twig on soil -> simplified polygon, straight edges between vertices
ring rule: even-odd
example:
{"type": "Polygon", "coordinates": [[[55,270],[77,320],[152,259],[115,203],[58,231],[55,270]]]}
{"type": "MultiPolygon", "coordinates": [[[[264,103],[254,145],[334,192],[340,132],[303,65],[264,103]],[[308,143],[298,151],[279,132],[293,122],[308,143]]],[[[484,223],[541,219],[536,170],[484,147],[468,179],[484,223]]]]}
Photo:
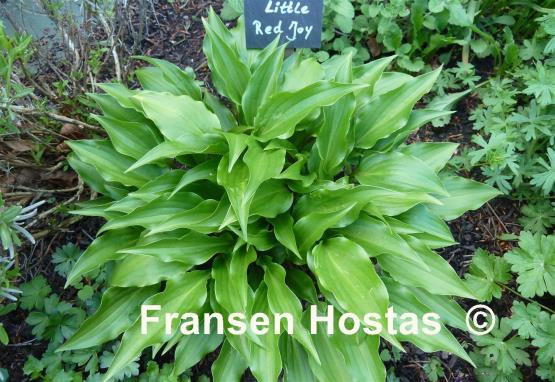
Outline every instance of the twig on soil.
{"type": "Polygon", "coordinates": [[[70,188],[58,189],[39,189],[30,187],[22,186],[15,186],[16,189],[18,189],[26,191],[32,191],[36,193],[50,193],[48,194],[63,193],[76,191],[79,189],[79,185],[70,188]]]}
{"type": "Polygon", "coordinates": [[[490,210],[497,219],[502,227],[503,227],[504,231],[504,233],[508,233],[510,232],[507,228],[504,223],[500,218],[496,212],[490,204],[488,201],[486,204],[490,210]]]}
{"type": "Polygon", "coordinates": [[[97,131],[102,131],[99,127],[71,118],[65,116],[50,112],[43,111],[33,108],[29,108],[18,106],[13,105],[9,106],[0,105],[0,108],[8,108],[12,111],[19,114],[36,115],[45,115],[55,120],[66,123],[69,123],[92,130],[97,131]]]}
{"type": "Polygon", "coordinates": [[[114,36],[114,32],[108,23],[101,11],[97,13],[97,15],[105,31],[108,36],[109,43],[111,52],[113,57],[116,74],[116,77],[119,83],[121,80],[122,79],[120,62],[116,47],[116,44],[114,36]]]}
{"type": "Polygon", "coordinates": [[[71,197],[71,198],[60,203],[46,211],[45,211],[38,215],[35,219],[25,226],[26,229],[29,229],[39,221],[50,215],[54,213],[59,209],[62,204],[70,204],[79,199],[80,196],[84,189],[84,185],[81,179],[79,178],[77,189],[77,193],[71,197]]]}
{"type": "Polygon", "coordinates": [[[497,286],[498,285],[512,293],[516,296],[531,303],[536,304],[546,311],[550,313],[551,314],[555,314],[555,310],[552,309],[536,301],[526,297],[512,288],[504,284],[497,283],[497,286]]]}
{"type": "Polygon", "coordinates": [[[18,347],[29,346],[34,345],[32,344],[38,340],[34,338],[20,343],[13,343],[15,344],[10,343],[6,346],[11,347],[18,347]]]}

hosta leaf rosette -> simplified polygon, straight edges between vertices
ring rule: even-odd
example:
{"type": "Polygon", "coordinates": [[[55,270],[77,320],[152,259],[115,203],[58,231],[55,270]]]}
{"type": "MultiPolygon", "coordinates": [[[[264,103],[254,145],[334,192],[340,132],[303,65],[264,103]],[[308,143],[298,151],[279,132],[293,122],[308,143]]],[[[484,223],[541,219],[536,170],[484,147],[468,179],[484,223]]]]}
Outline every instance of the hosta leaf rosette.
{"type": "Polygon", "coordinates": [[[453,219],[497,195],[497,191],[485,185],[440,172],[457,147],[450,143],[417,143],[406,146],[401,143],[421,126],[448,111],[412,109],[433,84],[440,70],[417,77],[385,71],[392,57],[353,68],[350,55],[334,57],[323,64],[294,54],[284,59],[284,47],[273,43],[262,51],[246,50],[241,25],[229,31],[212,11],[206,21],[204,49],[214,86],[225,102],[172,63],[142,57],[153,66],[136,72],[143,89],[133,91],[119,84],[102,85],[104,94],[92,95],[103,114],[95,117],[107,131],[108,139],[72,141],[69,163],[101,198],[80,204],[79,214],[106,218],[106,224],[67,277],[70,285],[83,275],[113,261],[112,277],[99,309],[61,349],[70,350],[98,345],[124,334],[106,380],[148,348],[165,352],[175,347],[175,374],[180,374],[222,345],[212,370],[215,380],[238,380],[247,367],[259,381],[276,381],[283,369],[286,380],[385,380],[385,371],[378,355],[379,337],[321,333],[310,335],[307,304],[317,304],[320,310],[331,304],[338,313],[349,312],[361,316],[368,312],[384,313],[391,305],[397,312],[441,313],[444,325],[437,336],[383,334],[383,338],[399,347],[406,340],[426,351],[446,351],[470,359],[446,326],[462,328],[464,313],[451,296],[475,298],[451,267],[434,249],[455,243],[444,220],[453,219]],[[217,312],[226,316],[233,312],[291,313],[296,325],[293,335],[222,335],[168,335],[162,330],[165,312],[217,312]],[[150,324],[148,335],[140,334],[139,306],[143,304],[163,306],[149,315],[162,317],[160,324],[150,324]]]}

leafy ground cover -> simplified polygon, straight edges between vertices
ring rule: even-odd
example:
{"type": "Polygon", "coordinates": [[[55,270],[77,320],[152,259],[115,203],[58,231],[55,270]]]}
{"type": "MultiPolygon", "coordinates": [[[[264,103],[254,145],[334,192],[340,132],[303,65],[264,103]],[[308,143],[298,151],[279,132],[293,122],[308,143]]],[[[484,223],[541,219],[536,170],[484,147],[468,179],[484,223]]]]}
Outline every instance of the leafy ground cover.
{"type": "MultiPolygon", "coordinates": [[[[448,141],[462,144],[451,167],[462,175],[493,184],[510,197],[498,198],[448,224],[458,244],[441,250],[441,256],[454,267],[459,276],[484,289],[484,298],[502,319],[499,329],[486,337],[474,338],[455,330],[456,338],[465,345],[478,366],[475,371],[465,362],[441,352],[430,356],[411,346],[404,355],[391,348],[382,349],[381,357],[389,371],[389,380],[506,381],[553,380],[552,338],[553,330],[551,312],[555,304],[548,279],[534,274],[529,264],[545,264],[546,275],[553,276],[552,239],[538,237],[552,233],[553,219],[550,150],[553,146],[551,120],[550,13],[542,9],[552,6],[547,1],[538,8],[524,6],[515,13],[507,2],[482,2],[476,24],[458,25],[450,20],[451,12],[469,12],[472,2],[427,2],[422,13],[427,36],[413,36],[414,9],[425,2],[376,2],[369,8],[358,2],[346,2],[336,1],[329,9],[325,48],[341,52],[353,51],[359,61],[395,52],[400,56],[398,67],[413,73],[427,70],[425,66],[446,63],[446,69],[434,91],[440,96],[474,87],[491,78],[495,79],[462,98],[449,122],[435,121],[408,138],[410,142],[448,141]],[[498,44],[489,45],[487,35],[480,35],[474,27],[494,37],[498,44]],[[446,19],[443,29],[433,24],[446,19]],[[533,243],[546,241],[544,250],[533,243]]],[[[0,351],[0,367],[5,368],[13,380],[78,380],[79,376],[106,370],[113,360],[115,349],[110,346],[64,356],[53,352],[54,347],[78,328],[80,322],[97,308],[104,282],[102,275],[95,275],[72,288],[62,289],[67,273],[78,254],[88,247],[102,223],[101,219],[79,218],[66,213],[72,202],[91,196],[64,161],[69,152],[64,140],[101,137],[88,116],[89,105],[73,101],[85,91],[89,80],[64,76],[47,64],[31,77],[37,84],[23,77],[16,98],[27,100],[24,88],[43,88],[49,109],[56,104],[57,114],[72,118],[64,123],[43,113],[21,113],[10,119],[23,134],[5,136],[0,143],[2,165],[1,190],[7,203],[25,206],[37,200],[47,200],[29,226],[38,245],[23,244],[8,279],[23,292],[19,304],[4,304],[0,317],[10,343],[0,351]]],[[[207,63],[201,53],[203,32],[200,19],[214,3],[206,1],[172,2],[160,1],[142,17],[139,7],[130,9],[135,24],[147,26],[137,46],[129,31],[122,31],[121,62],[125,78],[137,64],[127,58],[131,53],[149,55],[193,68],[199,79],[209,80],[207,63]]],[[[171,370],[171,358],[161,357],[156,365],[146,359],[130,364],[122,376],[161,381],[171,370]]],[[[111,52],[99,50],[96,55],[105,61],[96,71],[95,82],[116,78],[111,52]]],[[[193,381],[208,375],[218,351],[190,370],[193,381]]],[[[97,30],[96,40],[109,41],[106,31],[97,30]]],[[[326,58],[322,52],[316,52],[316,59],[326,58]]],[[[463,307],[470,307],[472,302],[462,300],[463,307]]],[[[94,67],[94,53],[87,58],[94,67]]],[[[58,64],[71,66],[71,61],[62,61],[58,64]]],[[[248,373],[243,379],[253,380],[248,373]]]]}

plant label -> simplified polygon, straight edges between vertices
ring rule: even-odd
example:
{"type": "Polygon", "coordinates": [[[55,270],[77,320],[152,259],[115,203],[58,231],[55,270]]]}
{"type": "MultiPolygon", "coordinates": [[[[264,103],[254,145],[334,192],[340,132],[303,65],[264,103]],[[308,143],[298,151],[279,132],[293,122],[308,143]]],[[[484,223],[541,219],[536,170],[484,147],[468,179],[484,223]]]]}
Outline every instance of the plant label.
{"type": "Polygon", "coordinates": [[[280,35],[280,44],[287,43],[289,48],[319,48],[321,44],[321,36],[323,12],[323,0],[300,0],[296,1],[280,0],[245,0],[244,5],[246,40],[247,48],[253,48],[262,49],[271,43],[276,37],[280,35]]]}

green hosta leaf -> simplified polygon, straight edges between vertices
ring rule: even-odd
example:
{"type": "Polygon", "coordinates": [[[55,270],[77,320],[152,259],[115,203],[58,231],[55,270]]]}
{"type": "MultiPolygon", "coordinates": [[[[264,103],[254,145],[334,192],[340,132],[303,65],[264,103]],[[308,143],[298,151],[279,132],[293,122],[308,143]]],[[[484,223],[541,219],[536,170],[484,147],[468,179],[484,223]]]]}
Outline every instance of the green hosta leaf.
{"type": "Polygon", "coordinates": [[[94,240],[78,260],[67,278],[66,287],[78,280],[81,276],[98,268],[109,261],[122,259],[125,255],[117,253],[120,250],[132,246],[138,239],[139,231],[132,229],[121,229],[108,232],[94,240]]]}
{"type": "Polygon", "coordinates": [[[277,179],[282,179],[294,181],[298,182],[303,187],[308,187],[313,184],[317,176],[315,173],[312,173],[304,175],[303,172],[305,165],[307,161],[306,157],[301,155],[297,155],[298,160],[285,169],[282,173],[275,177],[277,179]]]}
{"type": "Polygon", "coordinates": [[[445,142],[422,142],[418,143],[414,143],[400,148],[400,152],[406,155],[419,159],[437,173],[442,169],[443,169],[458,147],[458,144],[445,142]]]}
{"type": "Polygon", "coordinates": [[[260,106],[269,96],[273,94],[276,88],[279,75],[283,61],[283,57],[285,44],[276,49],[277,38],[274,43],[269,45],[261,54],[265,55],[265,59],[257,68],[254,72],[242,97],[242,104],[246,122],[249,125],[253,125],[255,116],[260,106]]]}
{"type": "Polygon", "coordinates": [[[239,242],[236,244],[242,244],[242,241],[250,245],[254,246],[255,249],[259,251],[268,251],[276,246],[274,236],[268,226],[260,220],[256,222],[248,225],[249,234],[248,238],[243,234],[241,230],[231,226],[228,228],[232,231],[240,238],[239,242]]]}
{"type": "Polygon", "coordinates": [[[292,251],[297,257],[302,258],[299,252],[293,228],[294,221],[290,214],[285,213],[277,217],[273,222],[275,238],[288,249],[292,251]]]}
{"type": "Polygon", "coordinates": [[[218,183],[224,187],[240,224],[244,235],[247,236],[247,222],[251,205],[256,192],[263,182],[276,176],[280,173],[283,167],[285,158],[285,150],[275,150],[265,151],[255,142],[251,142],[243,158],[243,163],[239,163],[234,166],[231,172],[228,172],[229,165],[227,156],[223,158],[218,168],[218,183]]]}
{"type": "Polygon", "coordinates": [[[186,142],[169,142],[167,141],[160,144],[149,151],[125,171],[132,171],[147,164],[163,159],[174,158],[181,155],[203,153],[221,153],[223,149],[222,142],[219,136],[212,134],[207,134],[202,136],[192,137],[186,142]]]}
{"type": "Polygon", "coordinates": [[[359,118],[355,126],[356,146],[363,148],[371,148],[380,139],[385,138],[406,125],[408,121],[412,109],[418,100],[431,89],[439,74],[441,69],[434,71],[412,79],[396,89],[379,96],[375,98],[371,101],[361,110],[359,118]]]}
{"type": "MultiPolygon", "coordinates": [[[[354,144],[354,133],[351,127],[351,121],[356,105],[355,94],[348,94],[333,105],[323,109],[324,119],[324,123],[320,128],[316,141],[316,145],[320,159],[319,168],[319,173],[322,178],[330,178],[337,173],[343,162],[348,155],[352,151],[354,144]]],[[[351,56],[349,55],[342,59],[334,79],[341,82],[352,82],[352,67],[351,56]]]]}
{"type": "MultiPolygon", "coordinates": [[[[321,66],[314,58],[302,59],[301,55],[297,54],[289,57],[285,62],[283,71],[288,73],[288,75],[283,77],[283,82],[280,87],[281,91],[293,92],[315,83],[318,81],[323,79],[325,75],[325,71],[322,64],[321,66]]],[[[331,77],[327,79],[332,79],[331,77]]]]}
{"type": "Polygon", "coordinates": [[[254,250],[239,250],[228,256],[220,256],[216,259],[212,268],[212,276],[215,281],[215,295],[218,303],[230,313],[239,312],[247,313],[247,297],[248,293],[247,270],[248,266],[256,260],[256,254],[254,250]]]}
{"type": "Polygon", "coordinates": [[[394,153],[376,154],[366,157],[361,163],[356,173],[356,178],[361,184],[404,192],[425,192],[441,194],[445,194],[445,191],[438,176],[423,162],[416,158],[396,152],[394,153]]]}
{"type": "MultiPolygon", "coordinates": [[[[175,359],[174,368],[172,374],[175,375],[180,375],[195,365],[200,361],[208,354],[214,351],[222,342],[224,338],[223,334],[218,334],[216,328],[215,323],[213,323],[209,334],[202,333],[182,336],[175,350],[175,359]]],[[[201,326],[204,326],[204,322],[201,326]]]]}
{"type": "Polygon", "coordinates": [[[444,247],[456,244],[448,225],[443,220],[431,213],[429,211],[425,206],[419,205],[396,217],[399,220],[418,230],[418,233],[412,233],[411,235],[424,243],[431,248],[437,248],[444,247]]]}
{"type": "Polygon", "coordinates": [[[249,366],[251,371],[258,381],[263,382],[277,382],[282,368],[281,355],[279,349],[279,335],[274,334],[273,330],[274,326],[274,318],[268,303],[268,292],[264,283],[261,283],[256,292],[254,297],[254,301],[252,309],[253,314],[259,312],[265,314],[269,317],[269,329],[266,335],[258,335],[261,345],[251,343],[250,351],[249,366]]]}
{"type": "Polygon", "coordinates": [[[175,188],[170,196],[171,199],[174,195],[178,192],[185,187],[191,184],[200,180],[208,180],[216,184],[216,176],[218,164],[218,160],[209,160],[198,165],[190,169],[184,174],[175,188]]]}
{"type": "Polygon", "coordinates": [[[159,291],[157,286],[143,288],[123,288],[113,287],[106,290],[102,296],[102,300],[100,306],[97,311],[80,326],[78,330],[58,351],[76,350],[100,345],[114,339],[130,327],[139,315],[139,306],[149,297],[159,291]]]}
{"type": "Polygon", "coordinates": [[[368,256],[375,257],[381,255],[397,257],[399,262],[407,262],[411,268],[417,267],[427,269],[426,265],[420,257],[407,243],[404,239],[397,234],[383,222],[373,218],[363,213],[355,223],[337,231],[342,235],[361,246],[366,252],[368,256]]]}
{"type": "Polygon", "coordinates": [[[180,277],[175,279],[170,279],[167,283],[164,291],[153,296],[144,302],[144,305],[160,305],[161,309],[156,311],[149,311],[149,317],[159,317],[158,323],[149,323],[147,329],[147,334],[141,334],[141,319],[137,320],[124,334],[120,345],[113,361],[108,371],[104,376],[103,381],[107,381],[121,370],[130,362],[140,355],[141,351],[146,347],[166,342],[170,338],[165,332],[165,314],[176,312],[198,312],[204,304],[207,296],[206,285],[209,275],[209,273],[202,271],[196,271],[187,273],[180,277]]]}
{"type": "Polygon", "coordinates": [[[97,94],[87,93],[87,96],[94,100],[106,117],[112,118],[118,120],[130,122],[147,123],[149,122],[141,112],[137,112],[134,108],[127,108],[122,106],[117,100],[117,99],[107,94],[97,94]]]}
{"type": "MultiPolygon", "coordinates": [[[[395,132],[387,137],[379,140],[373,148],[374,150],[381,151],[387,151],[395,148],[405,142],[409,135],[417,131],[421,127],[435,119],[447,116],[454,112],[448,111],[440,111],[425,109],[416,109],[411,112],[408,120],[405,126],[395,132]]],[[[415,145],[413,144],[409,146],[415,145]]]]}
{"type": "Polygon", "coordinates": [[[203,102],[197,101],[188,96],[177,96],[165,93],[143,92],[136,95],[134,99],[140,103],[147,117],[153,121],[161,132],[168,140],[185,142],[190,139],[200,137],[204,134],[213,134],[222,130],[217,116],[209,111],[206,107],[203,102]],[[187,124],[182,122],[187,120],[187,124]]]}
{"type": "Polygon", "coordinates": [[[95,167],[80,160],[75,153],[71,153],[67,158],[69,165],[78,173],[80,178],[91,187],[94,191],[110,197],[111,199],[116,200],[123,198],[129,191],[126,187],[120,184],[112,182],[108,182],[102,177],[100,173],[95,167]]]}
{"type": "MultiPolygon", "coordinates": [[[[171,170],[154,179],[147,183],[137,190],[129,194],[129,197],[143,201],[146,203],[153,201],[163,194],[172,191],[177,185],[179,181],[184,175],[184,171],[176,168],[175,170],[171,170]]],[[[131,211],[122,211],[126,213],[131,211]]]]}
{"type": "Polygon", "coordinates": [[[191,266],[178,262],[164,262],[152,256],[140,255],[127,256],[120,262],[115,265],[109,281],[110,286],[125,287],[141,287],[151,285],[158,284],[162,281],[178,277],[189,270],[191,266]]]}
{"type": "MultiPolygon", "coordinates": [[[[267,258],[263,265],[265,270],[264,281],[268,289],[267,293],[270,310],[275,314],[288,313],[293,317],[293,331],[292,335],[309,353],[319,364],[320,361],[309,332],[301,323],[302,317],[302,307],[300,302],[296,296],[287,286],[285,282],[286,273],[284,269],[267,258]]],[[[285,326],[284,330],[288,330],[285,326]]]]}
{"type": "Polygon", "coordinates": [[[250,209],[250,214],[260,216],[267,218],[273,218],[289,210],[293,202],[293,195],[285,185],[284,182],[272,178],[271,180],[265,181],[257,190],[253,198],[250,209]]]}
{"type": "Polygon", "coordinates": [[[379,216],[395,216],[403,213],[409,210],[415,206],[422,203],[429,203],[434,205],[442,203],[439,200],[427,193],[423,192],[399,192],[391,189],[367,187],[365,191],[367,197],[368,203],[364,209],[367,212],[372,215],[379,216]]]}
{"type": "Polygon", "coordinates": [[[310,276],[305,272],[295,268],[291,268],[287,270],[286,277],[286,282],[289,287],[293,290],[295,294],[306,301],[316,305],[318,300],[317,297],[317,293],[315,288],[314,283],[310,276]]]}
{"type": "Polygon", "coordinates": [[[118,152],[136,159],[140,158],[146,153],[161,142],[160,137],[155,133],[151,127],[141,123],[123,121],[107,117],[92,115],[103,127],[107,132],[114,147],[118,152]]]}
{"type": "Polygon", "coordinates": [[[242,356],[231,346],[230,346],[228,341],[225,341],[216,360],[212,365],[212,375],[215,382],[239,382],[247,366],[242,356]]]}
{"type": "Polygon", "coordinates": [[[263,141],[268,141],[274,138],[284,139],[289,137],[294,133],[295,127],[299,123],[316,109],[325,106],[331,105],[344,96],[358,89],[364,88],[364,85],[344,84],[324,81],[320,81],[296,91],[292,92],[279,92],[270,97],[259,109],[255,119],[255,133],[258,138],[263,141]]]}
{"type": "Polygon", "coordinates": [[[384,316],[389,304],[388,292],[375,270],[373,265],[363,248],[346,238],[339,237],[324,241],[315,247],[313,251],[313,270],[321,286],[332,293],[342,309],[355,314],[362,320],[365,314],[369,312],[374,312],[384,316]]]}
{"type": "Polygon", "coordinates": [[[415,77],[405,73],[397,72],[383,72],[381,77],[379,78],[374,87],[374,91],[373,95],[374,97],[385,94],[389,92],[399,88],[414,79],[415,77]]]}
{"type": "Polygon", "coordinates": [[[111,97],[116,100],[118,104],[122,107],[126,109],[132,109],[141,114],[144,111],[133,101],[133,97],[140,91],[129,89],[123,85],[118,83],[105,83],[103,84],[98,84],[98,87],[105,92],[111,97]]]}
{"type": "Polygon", "coordinates": [[[190,265],[199,265],[205,263],[216,254],[221,253],[229,253],[232,248],[233,244],[230,237],[226,235],[218,236],[208,236],[192,231],[180,238],[171,238],[159,240],[146,244],[120,250],[119,253],[127,253],[137,255],[145,255],[154,257],[166,262],[178,262],[190,265]]]}
{"type": "Polygon", "coordinates": [[[82,161],[90,165],[93,165],[103,178],[109,181],[118,182],[124,185],[140,187],[152,179],[162,174],[163,170],[154,166],[144,166],[140,169],[129,172],[125,172],[133,163],[132,159],[117,152],[108,141],[96,140],[84,140],[80,141],[73,141],[67,142],[70,147],[78,156],[82,161]]]}
{"type": "Polygon", "coordinates": [[[372,96],[374,91],[374,87],[382,75],[384,71],[395,58],[397,56],[392,56],[374,60],[361,66],[354,67],[353,72],[354,82],[359,83],[363,83],[369,85],[369,89],[360,91],[357,95],[357,105],[360,105],[364,103],[362,99],[372,96]]]}
{"type": "MultiPolygon", "coordinates": [[[[175,91],[174,95],[187,95],[196,100],[201,100],[201,88],[196,84],[194,79],[188,74],[175,65],[167,61],[145,56],[135,56],[134,58],[140,59],[145,61],[152,65],[156,66],[166,81],[171,84],[175,91]]],[[[145,89],[149,91],[154,89],[145,89]]]]}
{"type": "Polygon", "coordinates": [[[193,193],[183,192],[173,198],[168,200],[160,198],[135,209],[126,215],[111,220],[101,227],[100,232],[134,226],[141,226],[145,228],[154,227],[158,227],[158,224],[165,222],[169,218],[174,216],[184,210],[192,209],[202,202],[202,198],[193,193]]]}
{"type": "Polygon", "coordinates": [[[440,111],[447,111],[453,108],[460,99],[471,92],[472,88],[464,91],[440,96],[436,96],[427,106],[428,109],[440,111]]]}
{"type": "MultiPolygon", "coordinates": [[[[346,361],[343,355],[327,334],[326,325],[321,322],[317,322],[317,331],[313,338],[314,343],[318,351],[321,362],[319,365],[312,357],[308,359],[312,371],[317,381],[327,382],[344,381],[350,381],[351,378],[345,366],[346,361]]],[[[309,325],[309,313],[307,309],[303,318],[305,325],[309,325]]],[[[325,307],[319,306],[318,311],[319,315],[324,315],[326,311],[325,307]]]]}
{"type": "Polygon", "coordinates": [[[174,213],[171,217],[156,225],[150,228],[149,236],[162,232],[167,232],[182,228],[188,229],[207,234],[217,232],[222,222],[229,207],[229,202],[225,198],[219,201],[209,199],[201,202],[193,208],[178,213],[174,213]]]}
{"type": "Polygon", "coordinates": [[[472,180],[454,176],[450,176],[442,179],[443,185],[450,196],[443,196],[437,197],[443,205],[428,205],[430,211],[445,220],[452,220],[460,216],[465,212],[469,210],[475,210],[491,199],[501,194],[498,190],[484,184],[472,180]]]}
{"type": "Polygon", "coordinates": [[[434,294],[441,295],[451,295],[469,298],[475,298],[475,296],[466,286],[446,260],[428,248],[417,239],[407,238],[407,241],[425,264],[426,268],[411,272],[405,272],[409,267],[414,268],[409,262],[399,256],[382,255],[378,257],[378,261],[382,268],[392,276],[398,282],[411,287],[420,287],[434,294]]]}
{"type": "Polygon", "coordinates": [[[229,150],[228,173],[231,173],[233,167],[241,155],[246,149],[250,139],[250,137],[246,135],[242,134],[230,133],[223,134],[228,144],[229,150]]]}
{"type": "Polygon", "coordinates": [[[315,377],[310,367],[307,354],[300,344],[290,336],[281,336],[280,341],[280,351],[283,359],[284,373],[284,381],[291,381],[316,382],[315,377]]]}
{"type": "MultiPolygon", "coordinates": [[[[426,335],[423,331],[419,330],[417,334],[404,334],[398,333],[397,338],[408,341],[427,352],[446,351],[456,355],[472,364],[471,360],[466,352],[451,333],[442,325],[439,333],[435,335],[426,335]]],[[[390,295],[391,304],[396,312],[399,316],[405,313],[414,313],[418,318],[418,327],[422,328],[422,317],[427,313],[432,312],[430,308],[422,304],[412,293],[409,289],[392,281],[385,282],[390,295]]]]}
{"type": "Polygon", "coordinates": [[[466,331],[468,328],[466,324],[466,311],[453,299],[446,296],[436,295],[419,288],[411,288],[411,291],[418,300],[440,316],[443,323],[455,328],[466,331]]]}
{"type": "Polygon", "coordinates": [[[206,20],[203,20],[206,32],[207,39],[206,43],[209,48],[205,49],[205,53],[211,65],[212,70],[216,73],[219,78],[225,78],[224,82],[220,83],[220,87],[225,93],[224,95],[231,99],[235,104],[241,104],[243,95],[251,78],[251,74],[247,66],[241,60],[234,46],[225,41],[217,30],[214,30],[206,20]]]}
{"type": "Polygon", "coordinates": [[[504,258],[495,256],[482,249],[478,249],[474,254],[468,273],[464,275],[469,289],[473,290],[476,296],[481,300],[490,301],[493,297],[497,298],[501,298],[502,289],[499,284],[506,284],[512,277],[509,271],[511,267],[504,258]]]}
{"type": "Polygon", "coordinates": [[[362,339],[340,333],[336,333],[331,339],[344,356],[346,363],[346,367],[353,381],[383,382],[386,376],[385,368],[379,354],[379,336],[372,336],[364,334],[362,339]]]}
{"type": "Polygon", "coordinates": [[[148,67],[135,70],[135,74],[143,90],[158,92],[166,92],[170,93],[174,95],[183,95],[183,93],[170,81],[165,77],[161,69],[153,67],[148,67]]]}
{"type": "Polygon", "coordinates": [[[339,205],[330,210],[321,212],[315,212],[302,218],[295,223],[294,228],[295,235],[297,239],[299,250],[303,253],[309,249],[317,240],[319,240],[327,229],[332,228],[341,227],[356,219],[359,212],[356,201],[347,205],[339,205]]]}
{"type": "Polygon", "coordinates": [[[221,101],[217,97],[207,92],[209,91],[204,91],[203,99],[207,107],[215,114],[216,114],[224,131],[228,131],[236,127],[237,127],[237,121],[235,117],[231,111],[225,107],[221,101]]]}

